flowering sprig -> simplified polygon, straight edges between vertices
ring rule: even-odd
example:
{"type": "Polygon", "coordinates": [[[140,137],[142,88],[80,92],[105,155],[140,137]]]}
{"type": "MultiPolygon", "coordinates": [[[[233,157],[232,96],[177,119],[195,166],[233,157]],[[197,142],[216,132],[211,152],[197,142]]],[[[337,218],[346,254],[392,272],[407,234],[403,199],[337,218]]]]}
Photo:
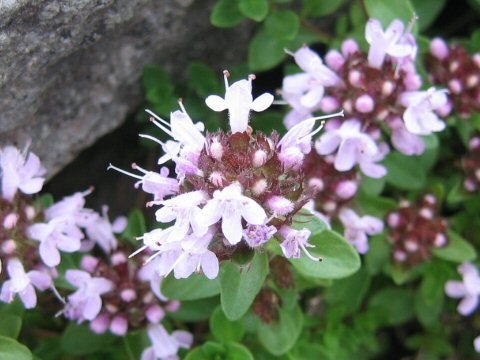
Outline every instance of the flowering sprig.
{"type": "MultiPolygon", "coordinates": [[[[298,237],[279,229],[287,229],[297,211],[312,198],[313,193],[304,183],[304,177],[298,171],[302,166],[305,157],[311,150],[311,139],[322,127],[323,123],[317,124],[323,117],[308,119],[294,127],[280,140],[275,132],[269,137],[261,133],[254,134],[248,123],[250,110],[263,111],[272,104],[273,96],[269,94],[262,94],[254,100],[251,93],[253,76],[229,85],[228,80],[229,73],[225,70],[224,75],[226,91],[225,98],[215,95],[208,96],[205,103],[214,111],[229,110],[230,132],[202,133],[194,123],[180,101],[181,111],[172,112],[170,122],[165,121],[149,111],[153,123],[173,138],[165,143],[154,138],[148,137],[161,145],[163,150],[175,163],[176,180],[169,180],[164,176],[155,184],[154,199],[148,206],[162,206],[156,212],[156,220],[163,223],[174,222],[171,226],[161,230],[154,230],[140,237],[145,245],[138,251],[148,250],[152,254],[148,261],[155,263],[158,274],[164,276],[173,271],[175,277],[187,277],[193,272],[202,270],[210,279],[218,275],[218,257],[225,253],[233,253],[237,247],[245,244],[257,249],[276,234],[283,236],[285,244],[289,243],[288,249],[300,247],[310,258],[317,260],[306,249],[308,236],[298,237]]],[[[125,171],[110,164],[109,168],[137,177],[145,185],[145,178],[125,171]]],[[[283,251],[286,257],[299,257],[298,251],[283,251]]],[[[159,163],[164,163],[165,155],[160,158],[159,163]]],[[[133,169],[140,169],[136,164],[133,169]]],[[[153,173],[140,170],[146,174],[153,173]]]]}

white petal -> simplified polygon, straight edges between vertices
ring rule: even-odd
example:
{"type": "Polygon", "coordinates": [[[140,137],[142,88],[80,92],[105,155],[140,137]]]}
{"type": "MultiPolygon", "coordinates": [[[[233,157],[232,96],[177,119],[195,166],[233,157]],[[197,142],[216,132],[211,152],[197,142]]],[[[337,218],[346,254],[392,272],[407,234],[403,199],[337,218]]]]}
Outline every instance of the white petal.
{"type": "Polygon", "coordinates": [[[217,277],[219,270],[219,263],[217,258],[213,252],[207,250],[203,255],[202,254],[200,259],[201,265],[201,267],[206,277],[210,279],[213,279],[217,277]]]}
{"type": "Polygon", "coordinates": [[[222,217],[222,231],[225,237],[231,245],[235,245],[241,240],[242,236],[243,230],[241,222],[241,215],[239,210],[232,204],[229,205],[231,206],[225,207],[225,211],[222,217]]]}
{"type": "Polygon", "coordinates": [[[460,298],[465,296],[466,292],[465,286],[464,286],[463,282],[450,280],[446,282],[445,287],[445,292],[449,297],[456,298],[460,298]]]}
{"type": "Polygon", "coordinates": [[[204,224],[208,226],[212,225],[219,221],[222,216],[222,210],[218,200],[214,199],[210,199],[207,203],[201,210],[197,218],[198,222],[204,224]]]}
{"type": "Polygon", "coordinates": [[[265,110],[269,107],[270,107],[274,100],[274,96],[268,93],[264,93],[258,97],[253,101],[251,105],[251,109],[257,112],[260,112],[265,110]]]}
{"type": "Polygon", "coordinates": [[[217,95],[211,95],[206,98],[205,102],[208,107],[214,111],[215,111],[219,112],[224,110],[227,109],[227,104],[225,100],[219,96],[217,95]]]}
{"type": "Polygon", "coordinates": [[[262,206],[261,206],[256,202],[254,200],[247,197],[243,196],[241,201],[242,201],[241,215],[249,224],[256,225],[263,225],[267,218],[265,211],[262,206]]]}

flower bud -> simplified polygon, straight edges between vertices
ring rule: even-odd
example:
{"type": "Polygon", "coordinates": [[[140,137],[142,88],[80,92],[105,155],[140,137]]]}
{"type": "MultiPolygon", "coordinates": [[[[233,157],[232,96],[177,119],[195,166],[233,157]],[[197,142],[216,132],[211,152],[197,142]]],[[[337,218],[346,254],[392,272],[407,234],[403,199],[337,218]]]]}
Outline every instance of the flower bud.
{"type": "Polygon", "coordinates": [[[320,100],[319,104],[320,110],[325,113],[330,113],[338,109],[339,107],[339,103],[337,99],[335,97],[331,96],[325,96],[320,100]]]}
{"type": "Polygon", "coordinates": [[[121,299],[126,302],[130,302],[136,299],[136,293],[133,289],[129,288],[122,290],[120,294],[121,299]]]}
{"type": "Polygon", "coordinates": [[[351,70],[348,75],[348,80],[351,85],[355,87],[361,87],[362,83],[362,74],[360,71],[356,70],[351,70]]]}
{"type": "Polygon", "coordinates": [[[476,87],[479,83],[479,76],[477,75],[471,75],[467,77],[466,84],[467,88],[471,88],[469,89],[476,87]]]}
{"type": "Polygon", "coordinates": [[[8,239],[1,245],[1,249],[4,254],[9,255],[13,253],[16,249],[16,244],[14,240],[12,239],[8,239]]]}
{"type": "Polygon", "coordinates": [[[453,79],[449,81],[448,86],[451,92],[455,94],[458,94],[462,92],[463,88],[463,87],[461,83],[458,79],[453,79]]]}
{"type": "Polygon", "coordinates": [[[263,166],[267,160],[267,153],[263,150],[260,149],[260,150],[255,151],[252,162],[253,166],[257,168],[263,166]]]}
{"type": "Polygon", "coordinates": [[[322,191],[324,188],[324,182],[319,178],[310,178],[308,182],[308,186],[314,190],[317,191],[322,191]]]}
{"type": "Polygon", "coordinates": [[[90,328],[94,333],[99,334],[105,333],[109,326],[109,318],[107,314],[100,314],[100,315],[90,322],[90,328]]]}
{"type": "Polygon", "coordinates": [[[110,331],[114,334],[118,336],[122,336],[126,334],[128,329],[128,324],[127,320],[124,316],[120,315],[116,315],[112,320],[110,324],[110,331]]]}
{"type": "Polygon", "coordinates": [[[99,261],[98,259],[90,255],[87,255],[82,257],[80,265],[81,269],[87,272],[92,273],[95,271],[99,261]]]}
{"type": "Polygon", "coordinates": [[[373,99],[368,95],[366,94],[361,96],[356,100],[355,105],[356,110],[362,113],[369,113],[373,111],[375,105],[373,99]]]}
{"type": "Polygon", "coordinates": [[[399,226],[400,222],[400,215],[397,213],[390,213],[388,216],[387,221],[388,225],[392,228],[395,228],[399,226]]]}
{"type": "Polygon", "coordinates": [[[393,82],[389,81],[385,81],[382,85],[382,95],[385,96],[390,96],[393,92],[395,89],[395,85],[393,82]]]}
{"type": "Polygon", "coordinates": [[[210,146],[210,155],[216,160],[220,161],[223,155],[223,147],[217,139],[214,139],[210,146]]]}
{"type": "Polygon", "coordinates": [[[164,310],[158,305],[154,304],[154,305],[149,306],[146,311],[146,316],[149,322],[153,323],[154,324],[158,323],[164,318],[165,314],[164,310]]]}
{"type": "Polygon", "coordinates": [[[334,70],[336,71],[340,69],[344,63],[346,61],[345,60],[341,53],[336,50],[331,50],[326,54],[325,59],[326,64],[334,70]]]}
{"type": "Polygon", "coordinates": [[[211,173],[209,177],[209,181],[214,185],[218,187],[222,187],[223,185],[223,178],[222,174],[216,171],[215,171],[211,173]]]}
{"type": "Polygon", "coordinates": [[[175,312],[179,310],[180,306],[180,302],[176,300],[172,300],[167,303],[165,307],[167,311],[171,312],[175,312]]]}
{"type": "Polygon", "coordinates": [[[441,233],[438,233],[435,238],[434,241],[434,246],[437,247],[442,247],[447,243],[447,239],[445,235],[441,233]]]}
{"type": "Polygon", "coordinates": [[[355,181],[347,180],[348,181],[343,181],[338,184],[335,189],[336,194],[342,199],[348,199],[354,196],[356,192],[358,187],[355,181]]]}
{"type": "Polygon", "coordinates": [[[409,240],[411,239],[405,241],[405,249],[409,252],[416,252],[418,249],[419,248],[417,243],[413,240],[409,240]]]}
{"type": "Polygon", "coordinates": [[[437,38],[435,38],[431,41],[430,46],[430,53],[435,57],[440,60],[442,60],[446,58],[449,54],[449,50],[447,45],[443,39],[437,38]]]}
{"type": "Polygon", "coordinates": [[[3,226],[6,230],[10,230],[13,229],[16,225],[18,221],[19,217],[18,214],[14,213],[10,213],[4,217],[3,226]]]}
{"type": "Polygon", "coordinates": [[[127,260],[127,258],[124,253],[120,252],[115,252],[111,257],[111,262],[113,266],[116,266],[125,263],[127,260]]]}
{"type": "Polygon", "coordinates": [[[291,212],[294,208],[294,203],[284,197],[280,196],[272,196],[267,200],[266,204],[269,209],[276,214],[281,216],[286,215],[291,212]]]}
{"type": "Polygon", "coordinates": [[[341,46],[341,50],[343,55],[346,56],[350,55],[358,51],[359,51],[359,47],[356,41],[352,39],[348,39],[344,41],[341,46]]]}
{"type": "Polygon", "coordinates": [[[394,253],[394,259],[398,262],[404,262],[407,258],[407,257],[406,253],[400,250],[395,250],[394,253]]]}
{"type": "Polygon", "coordinates": [[[32,206],[26,206],[24,210],[26,216],[28,220],[33,220],[36,214],[35,208],[32,206]]]}
{"type": "Polygon", "coordinates": [[[251,189],[253,194],[257,196],[262,194],[263,193],[264,193],[268,186],[267,181],[264,179],[259,179],[259,180],[255,182],[251,189]]]}

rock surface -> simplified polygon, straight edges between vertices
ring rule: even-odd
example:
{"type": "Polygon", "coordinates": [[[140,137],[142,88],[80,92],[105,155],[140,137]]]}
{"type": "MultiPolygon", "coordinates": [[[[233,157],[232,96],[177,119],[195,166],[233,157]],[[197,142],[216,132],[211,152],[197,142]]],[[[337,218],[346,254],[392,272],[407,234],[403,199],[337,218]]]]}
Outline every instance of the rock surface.
{"type": "Polygon", "coordinates": [[[118,126],[143,101],[139,79],[145,64],[159,62],[175,75],[181,75],[187,63],[193,60],[203,60],[219,69],[243,60],[249,35],[248,25],[231,30],[217,29],[210,25],[209,16],[214,0],[4,0],[0,0],[0,144],[13,143],[23,147],[31,138],[33,151],[39,155],[47,169],[50,177],[68,163],[83,149],[89,146],[98,138],[118,126]]]}

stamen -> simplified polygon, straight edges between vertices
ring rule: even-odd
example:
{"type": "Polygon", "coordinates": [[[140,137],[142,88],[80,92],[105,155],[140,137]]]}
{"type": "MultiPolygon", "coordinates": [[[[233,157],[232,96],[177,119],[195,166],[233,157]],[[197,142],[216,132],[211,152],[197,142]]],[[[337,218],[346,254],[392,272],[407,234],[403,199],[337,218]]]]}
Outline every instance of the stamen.
{"type": "Polygon", "coordinates": [[[144,263],[144,265],[148,264],[150,262],[156,257],[162,253],[159,250],[158,252],[148,258],[144,263]]]}
{"type": "Polygon", "coordinates": [[[146,170],[136,164],[136,163],[132,163],[132,169],[137,170],[145,174],[149,173],[150,172],[146,170]]]}
{"type": "Polygon", "coordinates": [[[54,294],[60,302],[61,302],[65,305],[66,305],[66,301],[65,300],[60,294],[53,283],[52,283],[51,287],[50,287],[54,294]]]}
{"type": "Polygon", "coordinates": [[[187,114],[187,112],[183,104],[183,99],[181,98],[180,97],[177,101],[181,110],[184,114],[187,114]]]}
{"type": "Polygon", "coordinates": [[[140,137],[148,139],[153,141],[161,145],[162,147],[165,146],[165,143],[154,137],[146,134],[139,134],[140,137]]]}
{"type": "Polygon", "coordinates": [[[305,246],[304,245],[300,243],[299,245],[301,249],[302,249],[306,256],[310,258],[311,260],[316,261],[323,261],[323,258],[321,257],[315,257],[309,253],[305,246]]]}
{"type": "Polygon", "coordinates": [[[283,49],[285,53],[291,56],[295,56],[295,54],[288,49],[286,48],[283,49]]]}
{"type": "Polygon", "coordinates": [[[82,192],[81,191],[82,196],[85,196],[83,197],[90,195],[94,190],[95,189],[94,186],[90,186],[88,189],[82,192]]]}
{"type": "Polygon", "coordinates": [[[166,121],[162,119],[152,112],[150,110],[146,109],[145,111],[151,115],[152,115],[149,120],[162,130],[167,134],[172,137],[173,137],[171,130],[167,128],[163,125],[161,123],[165,124],[167,127],[171,127],[171,125],[166,121]],[[154,120],[157,119],[158,121],[154,120]]]}
{"type": "Polygon", "coordinates": [[[183,258],[188,254],[185,252],[183,252],[177,259],[173,264],[168,271],[164,276],[165,278],[175,267],[176,266],[177,266],[180,261],[184,259],[183,258]]]}
{"type": "Polygon", "coordinates": [[[283,100],[275,100],[271,103],[274,105],[289,105],[289,103],[283,100]]]}
{"type": "Polygon", "coordinates": [[[228,70],[224,70],[223,72],[224,78],[225,88],[228,89],[229,87],[228,80],[228,76],[229,78],[230,74],[228,70]]]}
{"type": "Polygon", "coordinates": [[[311,120],[315,121],[319,120],[323,120],[318,128],[313,131],[310,133],[301,137],[302,138],[297,139],[297,143],[303,142],[302,141],[306,138],[311,137],[320,131],[323,127],[325,123],[324,119],[327,119],[339,116],[343,117],[344,116],[344,112],[342,109],[341,111],[336,113],[317,117],[310,118],[304,121],[311,121],[311,120]]]}
{"type": "Polygon", "coordinates": [[[107,168],[107,170],[113,169],[119,172],[124,174],[138,179],[143,180],[143,177],[139,175],[135,174],[129,172],[112,165],[111,162],[107,168]]]}
{"type": "Polygon", "coordinates": [[[129,259],[133,257],[138,254],[144,250],[148,248],[148,247],[149,246],[145,245],[143,246],[128,256],[129,259]]]}

